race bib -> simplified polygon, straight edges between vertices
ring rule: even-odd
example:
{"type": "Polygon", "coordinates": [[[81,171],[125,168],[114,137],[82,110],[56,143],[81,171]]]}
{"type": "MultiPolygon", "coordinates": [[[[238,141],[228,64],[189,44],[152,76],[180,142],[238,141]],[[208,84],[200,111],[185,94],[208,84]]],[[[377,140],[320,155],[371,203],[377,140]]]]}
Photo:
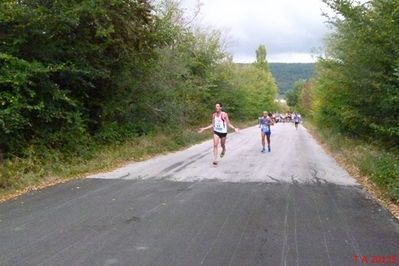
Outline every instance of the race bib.
{"type": "Polygon", "coordinates": [[[218,131],[222,131],[223,129],[223,125],[222,121],[215,121],[215,130],[218,131]]]}

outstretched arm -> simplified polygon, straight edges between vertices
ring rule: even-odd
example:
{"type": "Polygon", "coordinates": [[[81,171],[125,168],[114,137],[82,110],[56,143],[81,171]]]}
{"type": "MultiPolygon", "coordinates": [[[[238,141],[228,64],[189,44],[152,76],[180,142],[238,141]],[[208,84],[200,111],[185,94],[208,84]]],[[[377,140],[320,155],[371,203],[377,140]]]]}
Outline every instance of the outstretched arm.
{"type": "Polygon", "coordinates": [[[210,124],[209,126],[201,128],[198,130],[198,133],[202,133],[204,131],[213,127],[213,124],[210,124]]]}

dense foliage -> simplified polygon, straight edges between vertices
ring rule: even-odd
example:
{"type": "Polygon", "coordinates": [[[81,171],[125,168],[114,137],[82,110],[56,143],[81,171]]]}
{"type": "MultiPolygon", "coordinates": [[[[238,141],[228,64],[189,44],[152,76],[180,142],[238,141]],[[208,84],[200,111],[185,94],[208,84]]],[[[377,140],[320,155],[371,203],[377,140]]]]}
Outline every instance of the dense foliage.
{"type": "Polygon", "coordinates": [[[233,120],[254,118],[267,106],[271,107],[277,92],[276,86],[267,68],[266,50],[263,45],[258,57],[264,67],[250,66],[242,68],[232,63],[228,54],[222,49],[220,33],[216,31],[206,31],[191,25],[176,2],[167,0],[154,5],[146,0],[58,0],[54,1],[32,0],[5,0],[0,2],[0,154],[4,153],[6,158],[23,157],[33,152],[40,155],[48,150],[62,150],[64,155],[90,152],[90,147],[99,143],[120,142],[139,135],[145,135],[160,127],[163,131],[177,130],[209,121],[215,102],[222,101],[233,120]]]}
{"type": "Polygon", "coordinates": [[[123,0],[107,1],[38,1],[31,0],[21,1],[5,0],[0,3],[0,129],[0,147],[4,152],[20,154],[30,144],[45,142],[50,148],[73,148],[87,141],[88,134],[96,132],[107,122],[115,119],[116,107],[126,94],[126,83],[132,83],[140,74],[141,66],[148,56],[154,56],[154,46],[160,46],[161,42],[156,34],[156,19],[152,17],[150,4],[143,2],[123,0]]]}
{"type": "Polygon", "coordinates": [[[351,135],[381,140],[393,148],[398,148],[399,140],[399,1],[373,0],[361,5],[348,0],[326,0],[325,2],[339,15],[329,19],[335,31],[328,40],[327,47],[327,56],[318,63],[318,77],[315,84],[313,109],[314,117],[319,125],[331,127],[351,135]]]}
{"type": "Polygon", "coordinates": [[[285,96],[287,103],[287,105],[291,107],[292,111],[298,112],[303,115],[305,116],[309,116],[310,114],[311,109],[312,105],[312,100],[311,96],[312,82],[314,80],[299,80],[294,83],[294,89],[291,91],[287,92],[285,96]]]}

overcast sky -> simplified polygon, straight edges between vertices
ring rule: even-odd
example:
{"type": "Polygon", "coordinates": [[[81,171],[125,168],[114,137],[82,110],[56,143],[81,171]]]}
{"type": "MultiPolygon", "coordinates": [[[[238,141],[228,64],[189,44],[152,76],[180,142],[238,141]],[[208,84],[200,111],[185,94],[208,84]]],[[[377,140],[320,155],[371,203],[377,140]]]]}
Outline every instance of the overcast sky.
{"type": "MultiPolygon", "coordinates": [[[[329,11],[326,5],[320,0],[201,0],[202,5],[201,10],[201,15],[196,19],[201,25],[219,29],[228,34],[229,44],[227,50],[232,53],[235,62],[253,62],[255,59],[255,51],[260,44],[265,44],[267,49],[267,60],[270,62],[311,62],[315,61],[313,50],[319,50],[323,45],[323,38],[329,30],[325,22],[326,18],[322,16],[322,12],[329,11]]],[[[181,4],[188,14],[192,14],[195,6],[196,0],[181,0],[181,4]]]]}

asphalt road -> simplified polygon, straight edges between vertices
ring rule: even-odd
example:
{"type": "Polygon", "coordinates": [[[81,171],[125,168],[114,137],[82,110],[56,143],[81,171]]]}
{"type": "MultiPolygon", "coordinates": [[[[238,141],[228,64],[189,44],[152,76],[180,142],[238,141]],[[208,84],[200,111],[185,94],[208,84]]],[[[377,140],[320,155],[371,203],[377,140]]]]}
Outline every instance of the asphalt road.
{"type": "Polygon", "coordinates": [[[399,222],[359,187],[355,180],[351,177],[331,159],[302,127],[297,130],[290,124],[280,124],[272,128],[272,152],[262,155],[258,128],[251,128],[228,136],[227,153],[216,167],[212,165],[211,143],[207,142],[194,146],[187,150],[154,158],[144,162],[132,164],[109,173],[104,173],[33,192],[13,200],[0,204],[0,265],[273,265],[399,265],[399,222]]]}

